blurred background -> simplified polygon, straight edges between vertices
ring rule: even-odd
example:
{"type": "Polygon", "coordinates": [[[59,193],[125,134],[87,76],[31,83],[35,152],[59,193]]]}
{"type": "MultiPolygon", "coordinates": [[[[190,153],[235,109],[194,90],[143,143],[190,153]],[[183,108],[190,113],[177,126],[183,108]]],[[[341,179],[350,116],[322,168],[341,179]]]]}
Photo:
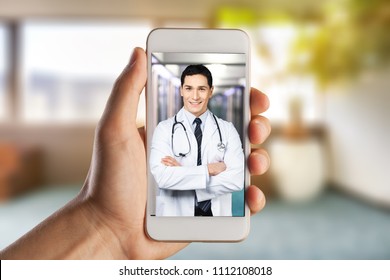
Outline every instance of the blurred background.
{"type": "MultiPolygon", "coordinates": [[[[390,101],[390,2],[383,0],[327,0],[319,2],[306,0],[288,1],[245,0],[216,1],[98,0],[0,0],[0,248],[7,246],[76,195],[83,183],[90,164],[94,131],[114,81],[128,61],[133,47],[145,47],[147,34],[155,27],[193,27],[238,28],[245,30],[251,38],[251,83],[268,95],[272,105],[264,115],[270,119],[273,128],[270,138],[261,146],[269,151],[272,164],[268,174],[252,177],[252,182],[260,187],[267,195],[267,207],[252,219],[252,228],[248,240],[235,244],[192,244],[171,259],[390,259],[390,147],[389,105],[390,101]]],[[[141,127],[145,119],[145,103],[141,98],[137,122],[141,127]]]]}

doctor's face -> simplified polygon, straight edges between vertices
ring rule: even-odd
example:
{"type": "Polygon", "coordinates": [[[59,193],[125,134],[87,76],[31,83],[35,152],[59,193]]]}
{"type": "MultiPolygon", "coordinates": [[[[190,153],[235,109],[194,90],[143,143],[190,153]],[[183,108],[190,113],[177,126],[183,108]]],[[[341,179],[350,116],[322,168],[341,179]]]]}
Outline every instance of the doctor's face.
{"type": "Polygon", "coordinates": [[[203,114],[207,109],[207,105],[210,97],[212,96],[213,88],[208,85],[207,79],[204,75],[198,74],[193,75],[185,77],[183,85],[181,88],[181,95],[183,98],[184,108],[191,113],[197,117],[203,114]]]}

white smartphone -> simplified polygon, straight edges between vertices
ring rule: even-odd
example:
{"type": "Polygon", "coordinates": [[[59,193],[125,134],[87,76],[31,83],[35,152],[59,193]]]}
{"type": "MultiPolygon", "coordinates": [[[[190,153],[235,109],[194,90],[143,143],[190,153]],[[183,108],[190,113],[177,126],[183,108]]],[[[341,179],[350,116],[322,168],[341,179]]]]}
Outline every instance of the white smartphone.
{"type": "Polygon", "coordinates": [[[149,35],[147,41],[148,78],[146,91],[147,117],[146,123],[147,137],[148,191],[146,232],[152,239],[162,241],[173,241],[232,242],[244,240],[249,232],[249,210],[245,202],[245,189],[251,183],[246,161],[250,150],[247,129],[250,118],[249,105],[250,83],[249,79],[250,63],[250,43],[247,34],[241,30],[223,29],[155,29],[149,35]]]}

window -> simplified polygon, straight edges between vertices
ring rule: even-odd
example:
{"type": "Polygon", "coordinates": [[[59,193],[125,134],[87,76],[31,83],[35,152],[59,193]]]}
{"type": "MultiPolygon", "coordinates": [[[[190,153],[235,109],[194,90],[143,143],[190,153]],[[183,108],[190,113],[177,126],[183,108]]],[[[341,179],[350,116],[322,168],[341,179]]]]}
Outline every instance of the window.
{"type": "Polygon", "coordinates": [[[22,120],[28,122],[94,122],[101,116],[107,99],[111,91],[114,81],[128,61],[133,48],[138,45],[144,48],[147,36],[151,28],[148,23],[116,22],[73,22],[29,21],[22,24],[21,32],[22,80],[21,93],[21,104],[22,120]]]}
{"type": "Polygon", "coordinates": [[[268,117],[273,122],[280,123],[284,123],[288,121],[290,117],[289,112],[290,103],[295,100],[301,102],[302,118],[307,123],[314,123],[319,122],[321,117],[318,105],[319,99],[318,86],[314,75],[307,73],[303,74],[296,70],[292,70],[289,64],[294,54],[292,50],[300,31],[297,26],[292,24],[266,25],[257,28],[254,37],[254,43],[261,47],[253,48],[255,52],[253,56],[252,71],[254,85],[266,92],[272,105],[264,115],[268,117]]]}

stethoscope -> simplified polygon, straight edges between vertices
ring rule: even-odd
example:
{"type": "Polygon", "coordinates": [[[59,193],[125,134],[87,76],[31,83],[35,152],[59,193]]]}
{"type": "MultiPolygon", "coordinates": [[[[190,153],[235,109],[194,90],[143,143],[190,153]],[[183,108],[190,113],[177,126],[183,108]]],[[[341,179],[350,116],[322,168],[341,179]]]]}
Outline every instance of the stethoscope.
{"type": "MultiPolygon", "coordinates": [[[[190,152],[191,150],[191,146],[188,135],[187,131],[183,123],[184,122],[178,122],[177,119],[177,115],[175,115],[174,120],[175,121],[173,125],[172,124],[171,142],[171,146],[173,153],[176,157],[183,157],[187,156],[190,152]],[[187,141],[188,141],[188,150],[186,153],[182,153],[176,154],[174,150],[173,143],[174,136],[175,130],[175,126],[178,125],[182,126],[183,129],[185,133],[187,141]]],[[[212,115],[213,117],[217,126],[218,131],[219,135],[219,142],[217,145],[217,149],[221,152],[225,151],[226,147],[224,143],[222,141],[222,136],[221,131],[216,117],[213,113],[212,115]]]]}

